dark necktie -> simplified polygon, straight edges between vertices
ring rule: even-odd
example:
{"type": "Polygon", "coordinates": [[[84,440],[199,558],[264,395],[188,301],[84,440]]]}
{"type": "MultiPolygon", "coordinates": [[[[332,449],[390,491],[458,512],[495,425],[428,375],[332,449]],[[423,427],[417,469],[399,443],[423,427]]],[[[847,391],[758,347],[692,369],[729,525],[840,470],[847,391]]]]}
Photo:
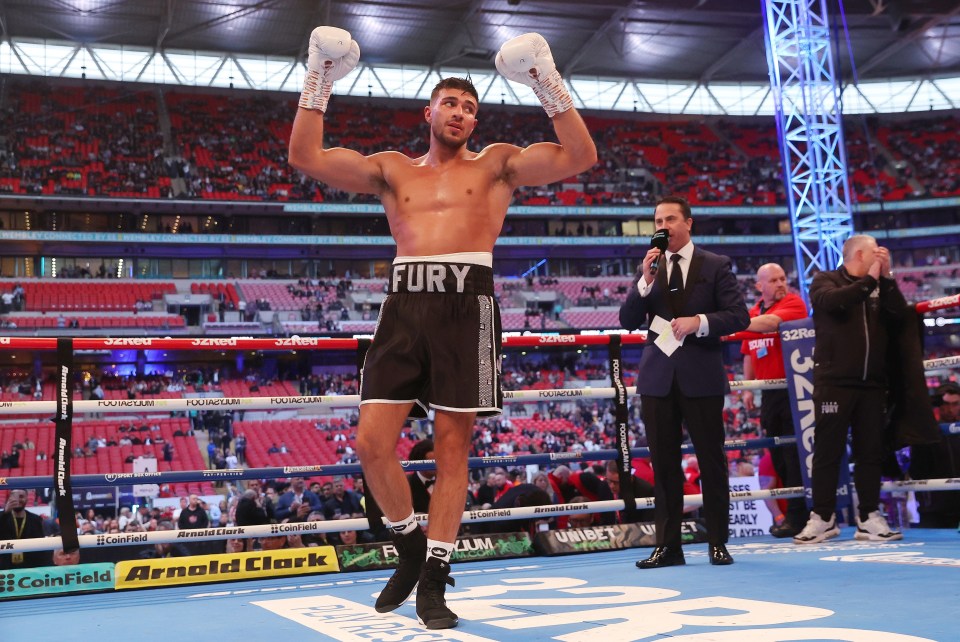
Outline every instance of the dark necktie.
{"type": "Polygon", "coordinates": [[[671,259],[672,264],[668,286],[668,290],[669,300],[675,316],[680,315],[680,306],[683,294],[683,276],[679,261],[683,258],[678,254],[672,254],[671,259]]]}

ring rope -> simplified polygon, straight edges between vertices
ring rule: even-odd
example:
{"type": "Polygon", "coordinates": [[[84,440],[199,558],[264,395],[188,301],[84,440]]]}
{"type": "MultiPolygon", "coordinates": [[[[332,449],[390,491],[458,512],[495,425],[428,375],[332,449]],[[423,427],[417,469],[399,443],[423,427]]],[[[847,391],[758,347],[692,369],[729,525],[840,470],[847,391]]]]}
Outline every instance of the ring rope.
{"type": "MultiPolygon", "coordinates": [[[[180,411],[200,409],[274,410],[285,408],[331,407],[356,407],[360,401],[359,395],[323,395],[317,396],[263,397],[215,397],[168,399],[87,400],[74,402],[74,413],[121,413],[149,409],[169,411],[180,411]]],[[[564,389],[503,391],[504,401],[515,403],[544,401],[550,399],[585,399],[612,398],[616,392],[614,387],[562,388],[564,389]]],[[[0,415],[52,413],[56,411],[56,401],[0,401],[0,415]]],[[[731,390],[787,389],[786,379],[760,379],[756,380],[741,380],[729,382],[731,390]]],[[[960,366],[960,354],[954,356],[923,361],[925,371],[960,366]]],[[[636,386],[627,388],[628,395],[636,396],[636,386]]]]}
{"type": "MultiPolygon", "coordinates": [[[[177,483],[199,481],[227,481],[239,479],[254,479],[281,478],[308,474],[312,476],[322,475],[326,476],[359,474],[362,470],[359,463],[347,464],[309,465],[257,468],[129,473],[103,473],[76,475],[70,477],[75,487],[114,485],[122,481],[126,483],[177,483]]],[[[612,449],[591,451],[474,457],[468,458],[468,468],[483,468],[495,466],[552,465],[588,461],[603,461],[616,459],[617,451],[612,449]]],[[[725,450],[759,449],[796,443],[796,438],[784,436],[727,441],[724,445],[725,450]]],[[[406,471],[435,470],[435,460],[401,461],[406,471]]],[[[27,487],[43,486],[49,483],[49,478],[44,476],[10,478],[27,487]]],[[[630,448],[631,458],[648,457],[650,452],[648,447],[630,448]]],[[[691,443],[681,447],[682,452],[689,453],[695,452],[691,443]]]]}
{"type": "MultiPolygon", "coordinates": [[[[164,399],[79,400],[73,403],[74,413],[124,413],[153,410],[170,411],[183,411],[203,409],[216,410],[272,410],[302,408],[330,408],[357,407],[360,402],[360,395],[323,395],[317,396],[259,397],[215,397],[164,399]]],[[[615,389],[611,387],[564,389],[503,391],[504,402],[518,403],[571,399],[607,399],[613,396],[615,389]]],[[[56,409],[56,401],[0,401],[0,415],[53,413],[56,409]]],[[[730,381],[731,389],[786,389],[786,379],[730,381]]],[[[627,393],[632,396],[636,394],[636,387],[627,387],[627,393]]]]}
{"type": "MultiPolygon", "coordinates": [[[[113,534],[83,535],[78,538],[82,548],[122,546],[134,544],[150,544],[247,538],[328,533],[350,530],[365,530],[370,527],[366,517],[353,519],[277,524],[113,534]]],[[[461,523],[474,523],[590,513],[621,511],[626,507],[622,500],[606,500],[584,503],[464,511],[461,523]]],[[[960,489],[960,478],[882,483],[881,491],[897,491],[920,490],[924,491],[960,489]]],[[[730,502],[772,499],[781,499],[806,496],[803,487],[784,488],[730,492],[730,502]]],[[[55,537],[0,541],[0,549],[15,552],[30,552],[62,549],[61,539],[55,537]]],[[[684,495],[684,507],[688,509],[702,506],[702,494],[684,495]]],[[[653,497],[637,497],[637,509],[652,509],[655,504],[653,497]]],[[[417,514],[417,522],[424,523],[428,522],[426,514],[417,514]]]]}
{"type": "MultiPolygon", "coordinates": [[[[349,475],[363,472],[359,463],[256,468],[129,473],[106,473],[75,475],[71,477],[72,484],[77,488],[115,485],[121,482],[132,483],[181,483],[201,480],[218,481],[276,478],[305,475],[318,476],[349,475]]],[[[494,466],[554,465],[564,463],[576,463],[588,461],[603,461],[616,459],[617,451],[612,449],[592,451],[500,456],[468,457],[468,468],[484,468],[494,466]]],[[[796,437],[785,436],[726,441],[724,445],[725,450],[752,450],[796,444],[796,437]]],[[[49,479],[43,475],[5,478],[8,484],[13,480],[26,487],[39,487],[48,483],[49,479]]],[[[435,460],[400,461],[405,471],[435,470],[435,460]]],[[[960,434],[960,422],[940,425],[945,434],[960,434]]],[[[649,449],[644,447],[630,449],[631,458],[649,456],[649,449]]],[[[683,453],[694,453],[692,444],[685,444],[680,448],[683,453]]],[[[910,482],[896,482],[903,484],[921,484],[922,480],[910,482]]]]}
{"type": "MultiPolygon", "coordinates": [[[[316,395],[311,396],[263,397],[215,397],[164,399],[79,400],[73,403],[74,413],[126,413],[145,410],[184,411],[199,409],[270,410],[301,408],[328,408],[357,407],[360,402],[360,395],[316,395]]],[[[514,403],[569,399],[596,399],[613,397],[616,391],[614,387],[588,387],[544,390],[529,390],[503,391],[504,401],[514,403]]],[[[56,411],[56,401],[0,401],[0,415],[52,413],[56,411]]],[[[787,388],[786,379],[779,379],[730,381],[731,390],[782,389],[787,388]]],[[[636,396],[636,386],[627,387],[627,394],[636,396]]],[[[960,364],[960,356],[955,357],[960,364]]]]}

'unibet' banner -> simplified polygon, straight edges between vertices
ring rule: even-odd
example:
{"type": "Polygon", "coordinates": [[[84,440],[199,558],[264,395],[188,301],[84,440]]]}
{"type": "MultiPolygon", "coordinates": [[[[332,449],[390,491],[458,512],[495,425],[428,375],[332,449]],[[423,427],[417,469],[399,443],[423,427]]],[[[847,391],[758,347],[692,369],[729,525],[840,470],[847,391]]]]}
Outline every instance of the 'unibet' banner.
{"type": "MultiPolygon", "coordinates": [[[[779,332],[782,343],[782,353],[799,458],[803,485],[807,492],[808,506],[810,501],[815,423],[815,406],[813,398],[814,385],[813,380],[815,333],[812,318],[806,318],[781,324],[779,332]]],[[[840,468],[837,507],[845,507],[851,504],[849,467],[845,456],[840,468]]]]}
{"type": "MultiPolygon", "coordinates": [[[[529,556],[533,555],[533,547],[529,536],[524,532],[464,536],[458,538],[451,559],[452,563],[480,560],[504,559],[529,556]]],[[[393,544],[380,542],[336,547],[341,569],[345,571],[367,570],[392,568],[396,566],[399,560],[397,552],[393,544]]]]}
{"type": "Polygon", "coordinates": [[[83,565],[40,567],[0,572],[0,599],[102,590],[114,590],[114,565],[107,563],[83,565]]]}
{"type": "MultiPolygon", "coordinates": [[[[645,523],[628,523],[581,528],[545,531],[537,534],[534,541],[535,550],[542,555],[557,555],[586,552],[622,549],[655,545],[655,524],[645,523]]],[[[694,520],[684,520],[681,524],[681,540],[683,544],[707,542],[707,534],[703,525],[694,520]]]]}
{"type": "Polygon", "coordinates": [[[120,561],[116,566],[116,589],[125,589],[192,584],[242,579],[265,578],[331,572],[337,572],[339,568],[333,546],[300,548],[230,554],[203,555],[188,557],[120,561]]]}

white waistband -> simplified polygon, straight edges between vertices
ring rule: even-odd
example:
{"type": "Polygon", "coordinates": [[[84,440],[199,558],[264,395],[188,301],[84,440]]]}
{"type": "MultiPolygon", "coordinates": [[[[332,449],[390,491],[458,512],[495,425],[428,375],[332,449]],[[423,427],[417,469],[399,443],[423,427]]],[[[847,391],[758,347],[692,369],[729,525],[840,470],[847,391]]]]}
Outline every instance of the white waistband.
{"type": "Polygon", "coordinates": [[[464,264],[470,264],[483,266],[492,268],[492,253],[488,252],[461,252],[458,253],[418,256],[397,256],[393,262],[394,264],[403,263],[426,262],[464,264]]]}

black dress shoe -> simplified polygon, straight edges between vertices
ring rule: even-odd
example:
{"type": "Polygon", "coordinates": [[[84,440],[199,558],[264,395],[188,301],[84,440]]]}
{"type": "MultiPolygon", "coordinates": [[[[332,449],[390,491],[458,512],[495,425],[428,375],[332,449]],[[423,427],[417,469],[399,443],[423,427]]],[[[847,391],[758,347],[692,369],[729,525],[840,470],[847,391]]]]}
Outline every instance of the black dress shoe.
{"type": "Polygon", "coordinates": [[[685,565],[685,559],[681,546],[658,546],[647,559],[635,562],[637,567],[643,569],[659,568],[664,567],[681,565],[685,565]]]}
{"type": "Polygon", "coordinates": [[[711,544],[709,547],[709,560],[711,565],[731,565],[734,561],[732,557],[727,550],[724,544],[711,544]]]}

